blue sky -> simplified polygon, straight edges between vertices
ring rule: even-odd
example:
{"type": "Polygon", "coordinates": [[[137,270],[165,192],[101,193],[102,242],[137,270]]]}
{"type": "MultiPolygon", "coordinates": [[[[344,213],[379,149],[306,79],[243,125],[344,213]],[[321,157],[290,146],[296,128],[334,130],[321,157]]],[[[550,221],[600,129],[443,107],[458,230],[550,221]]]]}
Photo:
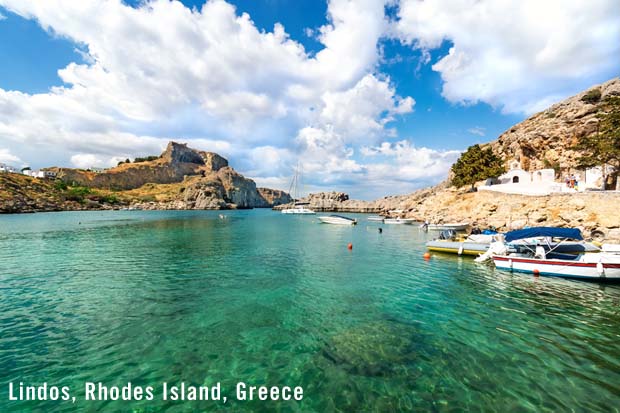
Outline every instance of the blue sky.
{"type": "Polygon", "coordinates": [[[459,152],[472,144],[490,141],[517,122],[552,103],[619,74],[620,5],[612,1],[599,1],[585,8],[578,2],[558,2],[559,9],[537,7],[535,2],[484,2],[445,0],[431,2],[362,0],[356,2],[295,0],[182,1],[83,1],[81,6],[67,0],[41,6],[34,1],[0,0],[0,162],[37,167],[60,165],[80,167],[111,166],[120,159],[158,153],[169,139],[188,142],[190,146],[223,153],[237,170],[255,179],[259,185],[287,188],[293,166],[301,160],[305,171],[306,191],[343,190],[358,198],[372,198],[410,191],[442,181],[459,152]],[[581,27],[599,27],[586,34],[581,27]]]}

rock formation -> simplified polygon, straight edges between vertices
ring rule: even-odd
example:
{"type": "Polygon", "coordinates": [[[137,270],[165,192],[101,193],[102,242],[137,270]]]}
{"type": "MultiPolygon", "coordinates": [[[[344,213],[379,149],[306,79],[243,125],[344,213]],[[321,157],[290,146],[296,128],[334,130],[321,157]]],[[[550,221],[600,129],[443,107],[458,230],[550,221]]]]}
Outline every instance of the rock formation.
{"type": "MultiPolygon", "coordinates": [[[[281,191],[265,189],[259,192],[254,181],[244,177],[228,165],[228,161],[216,153],[200,151],[189,148],[184,144],[170,142],[160,157],[154,160],[134,163],[125,163],[100,173],[67,168],[48,168],[57,173],[57,177],[68,184],[111,190],[136,190],[149,184],[165,185],[179,183],[178,196],[160,201],[139,201],[135,203],[141,207],[168,209],[211,209],[269,207],[290,201],[289,195],[281,191]]],[[[151,185],[149,189],[151,193],[156,192],[151,185]]]]}
{"type": "Polygon", "coordinates": [[[165,150],[159,158],[151,161],[123,164],[100,173],[70,168],[47,168],[57,173],[58,178],[68,183],[87,187],[118,190],[125,190],[137,188],[147,183],[157,183],[164,184],[168,183],[181,182],[186,175],[196,175],[208,171],[214,171],[228,164],[226,160],[218,155],[205,152],[200,152],[189,148],[185,145],[174,142],[170,142],[165,150]]]}
{"type": "Polygon", "coordinates": [[[292,202],[292,198],[288,193],[281,190],[266,188],[259,187],[257,189],[260,195],[265,202],[266,207],[284,204],[292,202]]]}
{"type": "Polygon", "coordinates": [[[488,144],[498,156],[506,162],[506,166],[514,159],[518,160],[523,170],[533,170],[547,168],[552,168],[565,173],[574,173],[577,166],[576,160],[580,153],[573,147],[582,137],[597,133],[598,120],[596,116],[600,109],[601,102],[609,95],[620,95],[620,79],[616,78],[560,102],[514,126],[499,136],[498,139],[488,144]]]}

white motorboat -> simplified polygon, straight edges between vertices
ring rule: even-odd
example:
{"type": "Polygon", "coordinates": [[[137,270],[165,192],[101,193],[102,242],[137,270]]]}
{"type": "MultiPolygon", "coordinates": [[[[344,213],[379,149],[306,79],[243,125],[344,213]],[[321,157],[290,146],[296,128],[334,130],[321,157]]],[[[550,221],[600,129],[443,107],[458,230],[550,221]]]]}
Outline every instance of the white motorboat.
{"type": "Polygon", "coordinates": [[[437,239],[426,242],[427,249],[430,251],[446,253],[455,253],[459,255],[471,255],[478,256],[487,251],[491,243],[503,239],[501,234],[477,234],[466,236],[459,236],[453,230],[443,231],[437,239]]]}
{"type": "Polygon", "coordinates": [[[281,212],[284,214],[313,214],[317,213],[315,211],[305,207],[303,204],[296,204],[291,208],[283,209],[281,212]]]}
{"type": "MultiPolygon", "coordinates": [[[[604,245],[601,252],[582,253],[577,255],[559,253],[552,249],[548,251],[540,244],[531,249],[512,252],[508,244],[502,243],[493,243],[487,252],[479,258],[482,259],[490,256],[497,269],[541,275],[599,281],[620,281],[620,246],[604,245]]],[[[548,237],[579,240],[583,239],[579,229],[544,227],[538,227],[508,232],[505,237],[506,242],[535,237],[548,237]]]]}
{"type": "MultiPolygon", "coordinates": [[[[460,255],[467,255],[478,256],[486,252],[489,248],[492,242],[503,241],[503,234],[498,233],[492,234],[474,234],[467,236],[457,234],[453,231],[442,231],[439,238],[426,242],[427,250],[436,252],[449,253],[454,253],[460,255]]],[[[555,253],[574,254],[600,252],[600,249],[594,244],[582,241],[564,241],[558,242],[546,237],[539,237],[513,241],[507,245],[510,252],[517,252],[530,250],[538,245],[543,247],[547,251],[554,251],[555,253]]]]}
{"type": "Polygon", "coordinates": [[[355,225],[357,224],[357,220],[351,218],[338,215],[330,215],[328,216],[319,216],[318,219],[319,219],[321,223],[341,225],[355,225]]]}
{"type": "Polygon", "coordinates": [[[394,224],[407,225],[411,225],[416,222],[416,220],[412,218],[388,218],[384,219],[384,224],[394,224]]]}
{"type": "Polygon", "coordinates": [[[368,222],[369,221],[376,222],[384,222],[384,217],[376,215],[367,217],[368,222]]]}
{"type": "Polygon", "coordinates": [[[293,206],[289,208],[283,209],[280,211],[284,214],[315,214],[315,211],[307,207],[308,203],[301,203],[297,201],[299,193],[299,187],[301,184],[301,166],[298,164],[293,176],[289,190],[289,194],[293,197],[293,206]]]}

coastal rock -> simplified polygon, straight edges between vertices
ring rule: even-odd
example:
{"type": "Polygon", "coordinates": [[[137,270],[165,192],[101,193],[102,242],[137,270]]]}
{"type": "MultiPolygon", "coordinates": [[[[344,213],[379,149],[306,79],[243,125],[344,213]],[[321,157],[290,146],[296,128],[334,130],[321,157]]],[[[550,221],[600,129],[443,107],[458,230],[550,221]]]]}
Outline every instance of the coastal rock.
{"type": "Polygon", "coordinates": [[[229,166],[224,166],[214,173],[208,173],[203,176],[196,176],[188,177],[181,183],[174,185],[157,185],[149,184],[142,188],[128,193],[139,198],[141,194],[154,194],[155,200],[133,202],[134,207],[146,209],[235,209],[272,207],[283,200],[290,201],[290,196],[282,191],[267,189],[258,190],[254,181],[244,177],[229,166]],[[167,190],[167,196],[160,196],[167,190]]]}
{"type": "MultiPolygon", "coordinates": [[[[227,208],[227,204],[225,200],[225,191],[219,179],[212,179],[204,178],[192,184],[187,186],[183,192],[183,200],[184,204],[181,209],[223,209],[227,208]]],[[[176,205],[180,207],[182,205],[176,205]]]]}
{"type": "MultiPolygon", "coordinates": [[[[609,239],[619,240],[620,216],[615,209],[620,200],[620,192],[594,192],[559,194],[544,196],[530,196],[498,193],[487,191],[473,192],[459,191],[444,187],[436,187],[421,190],[408,195],[388,197],[373,201],[357,201],[335,193],[312,194],[301,200],[309,203],[309,207],[319,212],[346,212],[377,213],[387,216],[403,216],[433,223],[466,222],[483,228],[491,226],[503,231],[517,229],[529,226],[556,226],[580,228],[586,236],[596,229],[604,231],[609,239]]],[[[289,206],[282,204],[274,209],[281,209],[289,206]]]]}
{"type": "Polygon", "coordinates": [[[69,168],[47,168],[56,173],[58,178],[69,185],[118,191],[119,196],[128,197],[136,207],[151,209],[158,207],[162,209],[214,209],[268,207],[291,201],[290,196],[284,192],[265,188],[258,190],[254,181],[243,176],[230,167],[227,160],[216,153],[195,150],[184,144],[170,142],[164,152],[156,159],[123,164],[99,173],[69,168]]]}
{"type": "Polygon", "coordinates": [[[205,163],[202,155],[198,152],[192,149],[188,148],[186,144],[182,144],[175,142],[169,142],[165,151],[161,154],[160,158],[165,162],[170,164],[181,163],[188,163],[200,165],[204,165],[205,163]]]}
{"type": "Polygon", "coordinates": [[[267,207],[271,207],[275,206],[289,203],[293,201],[291,197],[288,193],[281,190],[278,190],[267,188],[258,187],[257,189],[259,194],[264,200],[267,207]]]}
{"type": "Polygon", "coordinates": [[[597,133],[598,127],[598,121],[597,117],[603,100],[610,95],[620,95],[620,79],[616,78],[562,101],[514,126],[502,134],[493,142],[483,145],[491,147],[495,154],[505,160],[507,168],[511,161],[516,159],[524,170],[534,170],[548,168],[554,168],[558,174],[580,173],[577,167],[577,159],[581,152],[574,147],[580,138],[597,133]],[[600,90],[600,99],[588,99],[587,95],[593,90],[600,90]]]}
{"type": "Polygon", "coordinates": [[[238,208],[264,207],[268,206],[265,201],[260,195],[253,180],[247,179],[230,167],[225,167],[216,172],[217,177],[222,184],[224,192],[224,200],[228,203],[234,204],[238,208]]]}

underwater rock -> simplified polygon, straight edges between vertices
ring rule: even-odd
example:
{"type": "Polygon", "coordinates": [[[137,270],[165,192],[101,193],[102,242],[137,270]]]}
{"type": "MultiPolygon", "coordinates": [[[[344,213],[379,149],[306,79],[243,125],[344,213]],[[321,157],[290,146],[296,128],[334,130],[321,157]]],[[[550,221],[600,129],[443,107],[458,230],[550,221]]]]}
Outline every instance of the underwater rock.
{"type": "Polygon", "coordinates": [[[352,374],[363,376],[376,377],[390,376],[396,374],[398,369],[415,361],[417,354],[416,348],[420,346],[420,341],[416,342],[417,336],[414,330],[409,326],[374,322],[355,327],[344,331],[328,339],[321,351],[321,355],[331,363],[352,374]]]}

